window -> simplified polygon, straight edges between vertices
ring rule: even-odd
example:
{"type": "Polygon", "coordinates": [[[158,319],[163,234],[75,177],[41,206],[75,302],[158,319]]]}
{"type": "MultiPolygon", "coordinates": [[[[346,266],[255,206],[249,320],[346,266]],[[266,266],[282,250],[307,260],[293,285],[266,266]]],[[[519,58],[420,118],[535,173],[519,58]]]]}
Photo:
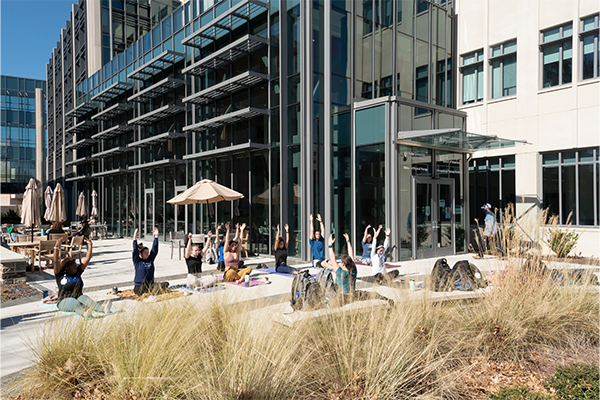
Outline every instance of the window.
{"type": "Polygon", "coordinates": [[[587,149],[548,153],[542,154],[543,196],[543,208],[548,208],[551,215],[557,215],[561,224],[571,223],[575,225],[599,225],[599,199],[600,148],[587,149]]]}
{"type": "Polygon", "coordinates": [[[572,79],[572,23],[567,24],[542,31],[540,48],[542,55],[542,87],[544,88],[571,83],[572,79]]]}
{"type": "Polygon", "coordinates": [[[462,74],[462,104],[468,104],[483,100],[483,51],[482,49],[462,56],[462,64],[460,69],[462,74]]]}
{"type": "Polygon", "coordinates": [[[491,47],[491,56],[489,60],[491,67],[491,98],[497,98],[516,94],[516,55],[517,45],[516,40],[511,40],[491,47]]]}
{"type": "Polygon", "coordinates": [[[470,161],[469,166],[469,199],[471,223],[475,225],[475,218],[481,223],[483,216],[480,207],[486,203],[490,203],[494,208],[498,208],[501,219],[504,211],[505,207],[516,202],[515,169],[515,156],[506,156],[504,157],[499,157],[476,159],[470,161]]]}
{"type": "Polygon", "coordinates": [[[579,34],[581,42],[582,63],[582,68],[581,72],[582,80],[600,77],[600,67],[599,30],[599,14],[582,19],[580,27],[581,29],[579,34]]]}

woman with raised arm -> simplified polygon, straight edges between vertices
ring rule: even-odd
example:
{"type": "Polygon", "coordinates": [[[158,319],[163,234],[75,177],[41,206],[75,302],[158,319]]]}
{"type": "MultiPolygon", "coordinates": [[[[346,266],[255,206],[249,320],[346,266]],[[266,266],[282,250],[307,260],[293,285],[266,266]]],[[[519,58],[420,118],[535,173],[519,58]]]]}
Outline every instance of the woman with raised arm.
{"type": "MultiPolygon", "coordinates": [[[[227,230],[225,241],[227,247],[224,252],[224,261],[225,265],[224,280],[228,282],[234,282],[241,283],[244,279],[245,275],[251,273],[252,269],[253,268],[249,267],[243,269],[239,269],[241,246],[236,240],[229,240],[229,230],[227,230]]],[[[243,232],[246,226],[245,222],[241,227],[239,237],[243,238],[243,232]]]]}
{"type": "Polygon", "coordinates": [[[54,250],[53,268],[58,288],[59,288],[57,298],[58,302],[57,306],[59,310],[67,312],[74,312],[86,318],[90,316],[93,311],[109,313],[111,310],[110,300],[104,306],[94,301],[87,296],[82,294],[84,284],[81,276],[90,262],[92,255],[92,242],[86,238],[85,241],[88,250],[85,258],[78,266],[75,258],[70,257],[60,261],[61,255],[61,247],[63,239],[58,239],[55,245],[54,250]]]}
{"type": "Polygon", "coordinates": [[[158,253],[158,241],[159,231],[156,226],[153,230],[154,238],[151,251],[146,247],[141,244],[138,245],[137,241],[138,229],[135,230],[133,238],[133,248],[132,259],[134,266],[135,273],[134,280],[134,293],[138,296],[148,292],[157,293],[165,289],[170,285],[166,282],[154,282],[154,276],[155,270],[154,261],[158,253]]]}
{"type": "MultiPolygon", "coordinates": [[[[387,250],[389,246],[389,237],[391,233],[391,229],[387,228],[385,232],[386,237],[383,245],[373,246],[371,252],[372,270],[372,274],[374,278],[379,284],[383,284],[384,280],[391,280],[396,278],[399,274],[399,270],[393,270],[388,273],[385,264],[385,258],[384,254],[387,250]]],[[[374,241],[377,242],[377,238],[382,228],[381,224],[374,234],[374,241]]]]}
{"type": "Polygon", "coordinates": [[[330,262],[328,268],[334,271],[336,275],[336,283],[341,290],[342,302],[347,303],[357,300],[379,299],[388,301],[390,304],[394,304],[392,300],[380,295],[376,292],[358,291],[355,288],[357,273],[356,266],[354,262],[354,255],[352,246],[348,234],[343,234],[347,244],[348,254],[341,257],[341,263],[338,263],[333,249],[333,245],[335,240],[331,234],[328,242],[330,262]]]}
{"type": "Polygon", "coordinates": [[[274,249],[275,260],[276,268],[275,267],[276,272],[297,275],[298,273],[298,269],[291,267],[287,265],[287,259],[288,253],[287,249],[289,244],[289,224],[284,225],[286,232],[286,236],[285,243],[283,237],[280,236],[280,226],[278,223],[277,227],[277,231],[274,249]]]}
{"type": "Polygon", "coordinates": [[[371,265],[371,249],[373,245],[372,240],[373,242],[373,238],[369,231],[372,225],[368,225],[365,229],[363,237],[362,242],[361,241],[363,251],[361,263],[365,265],[371,265]]]}
{"type": "Polygon", "coordinates": [[[186,263],[188,270],[188,274],[186,284],[189,287],[196,287],[201,286],[201,281],[200,281],[202,269],[202,260],[210,245],[210,241],[212,237],[212,232],[208,231],[208,239],[205,243],[201,251],[199,244],[192,244],[192,233],[188,233],[188,241],[185,254],[186,263]]]}
{"type": "Polygon", "coordinates": [[[336,283],[341,290],[342,300],[343,303],[348,303],[352,301],[355,290],[355,283],[357,275],[357,272],[353,256],[353,249],[348,234],[343,234],[347,244],[348,254],[341,257],[341,263],[338,263],[333,247],[335,240],[332,234],[329,237],[328,244],[330,260],[328,264],[330,269],[335,272],[335,279],[336,283]]]}

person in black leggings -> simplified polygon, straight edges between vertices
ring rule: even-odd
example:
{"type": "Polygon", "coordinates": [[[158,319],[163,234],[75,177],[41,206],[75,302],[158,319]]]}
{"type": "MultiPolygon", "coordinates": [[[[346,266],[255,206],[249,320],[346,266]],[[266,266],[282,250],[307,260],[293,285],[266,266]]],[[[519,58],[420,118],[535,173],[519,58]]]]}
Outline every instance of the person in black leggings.
{"type": "Polygon", "coordinates": [[[291,267],[287,265],[287,259],[288,253],[287,249],[289,244],[289,226],[287,223],[284,227],[286,231],[286,238],[285,243],[283,237],[280,236],[280,227],[281,226],[277,225],[277,233],[274,247],[274,251],[276,267],[276,272],[280,273],[291,274],[295,275],[298,274],[298,269],[291,267]]]}

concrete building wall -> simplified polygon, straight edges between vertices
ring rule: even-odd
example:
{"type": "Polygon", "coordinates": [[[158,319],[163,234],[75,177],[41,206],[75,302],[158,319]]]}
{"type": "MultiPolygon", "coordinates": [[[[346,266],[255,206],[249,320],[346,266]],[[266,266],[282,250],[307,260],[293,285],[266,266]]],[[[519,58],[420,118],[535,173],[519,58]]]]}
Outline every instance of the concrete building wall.
{"type": "MultiPolygon", "coordinates": [[[[456,7],[458,16],[458,56],[480,49],[484,52],[484,72],[483,101],[462,106],[462,74],[458,75],[459,87],[458,109],[467,112],[467,131],[513,139],[525,140],[531,144],[508,148],[474,153],[475,158],[516,154],[516,183],[517,213],[535,206],[538,210],[543,202],[541,156],[543,152],[596,147],[600,146],[600,78],[581,80],[581,42],[579,36],[581,18],[598,13],[600,5],[596,0],[543,0],[521,1],[513,0],[501,2],[476,0],[459,0],[456,7]],[[542,89],[542,58],[540,49],[541,31],[568,22],[573,22],[572,49],[572,82],[542,89]],[[517,40],[517,85],[516,95],[491,99],[491,66],[488,61],[492,46],[513,39],[517,40]]],[[[587,227],[579,249],[584,255],[597,254],[600,244],[599,227],[595,225],[587,227]]]]}

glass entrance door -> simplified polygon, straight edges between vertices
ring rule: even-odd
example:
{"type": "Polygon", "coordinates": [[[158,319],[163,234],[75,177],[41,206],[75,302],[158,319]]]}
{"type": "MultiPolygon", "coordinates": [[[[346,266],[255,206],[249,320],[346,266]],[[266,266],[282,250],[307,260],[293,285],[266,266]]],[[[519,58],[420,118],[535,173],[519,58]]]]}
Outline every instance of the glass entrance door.
{"type": "Polygon", "coordinates": [[[144,229],[143,236],[146,241],[153,241],[153,234],[152,232],[155,225],[155,215],[154,192],[154,188],[150,189],[145,189],[144,192],[144,229]]]}
{"type": "MultiPolygon", "coordinates": [[[[174,231],[182,231],[187,234],[186,230],[187,214],[187,205],[174,205],[174,216],[175,222],[174,231]]],[[[188,188],[185,186],[175,186],[175,196],[176,196],[186,190],[188,188]]]]}
{"type": "Polygon", "coordinates": [[[437,179],[413,177],[413,197],[409,229],[412,239],[413,253],[418,259],[431,258],[455,254],[454,206],[454,181],[450,179],[437,179]]]}

